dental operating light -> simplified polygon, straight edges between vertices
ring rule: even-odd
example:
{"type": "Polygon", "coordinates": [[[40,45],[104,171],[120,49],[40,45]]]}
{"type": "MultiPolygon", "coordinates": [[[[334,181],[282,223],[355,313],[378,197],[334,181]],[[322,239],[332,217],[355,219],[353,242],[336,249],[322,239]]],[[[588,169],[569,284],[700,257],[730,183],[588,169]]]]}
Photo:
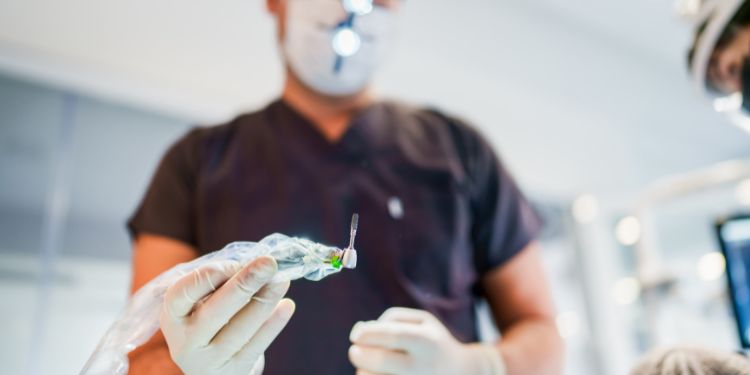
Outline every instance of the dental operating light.
{"type": "Polygon", "coordinates": [[[347,13],[352,13],[358,15],[365,15],[369,13],[373,10],[373,0],[342,0],[342,4],[347,13]]]}
{"type": "Polygon", "coordinates": [[[333,36],[332,42],[333,48],[336,54],[342,57],[348,57],[354,55],[359,51],[361,44],[360,35],[350,28],[339,28],[333,36]]]}
{"type": "Polygon", "coordinates": [[[361,44],[361,36],[353,29],[354,17],[367,15],[373,11],[373,0],[342,0],[342,5],[347,14],[346,18],[335,27],[332,39],[332,48],[339,58],[334,69],[337,72],[340,68],[342,58],[350,57],[355,54],[360,50],[361,44]]]}

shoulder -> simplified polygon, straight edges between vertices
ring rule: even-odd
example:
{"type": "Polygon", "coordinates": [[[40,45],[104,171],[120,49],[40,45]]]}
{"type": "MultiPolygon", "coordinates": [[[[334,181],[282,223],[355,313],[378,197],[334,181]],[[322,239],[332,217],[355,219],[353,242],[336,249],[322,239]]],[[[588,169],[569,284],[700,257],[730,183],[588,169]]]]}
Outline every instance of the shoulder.
{"type": "Polygon", "coordinates": [[[257,111],[239,115],[224,123],[194,126],[190,131],[185,134],[179,142],[184,142],[186,146],[193,146],[204,147],[224,143],[228,141],[239,132],[257,133],[263,130],[266,123],[266,116],[269,107],[257,111]]]}
{"type": "Polygon", "coordinates": [[[166,157],[177,158],[190,165],[196,167],[207,162],[218,161],[236,139],[239,133],[253,137],[265,131],[266,117],[269,107],[257,111],[243,114],[223,123],[208,125],[198,125],[193,127],[178,139],[170,148],[166,157]]]}
{"type": "Polygon", "coordinates": [[[484,138],[480,132],[471,124],[462,118],[452,114],[430,106],[419,106],[401,102],[388,101],[384,104],[389,112],[398,119],[408,120],[398,122],[400,129],[414,134],[435,133],[444,133],[461,140],[475,142],[484,142],[484,138]]]}
{"type": "Polygon", "coordinates": [[[413,144],[420,144],[426,147],[433,147],[438,146],[444,149],[448,148],[452,155],[460,160],[465,167],[477,158],[495,157],[495,153],[490,144],[481,132],[471,124],[462,118],[433,107],[412,105],[399,102],[386,102],[386,107],[393,117],[396,125],[394,131],[401,138],[407,138],[413,144]]]}

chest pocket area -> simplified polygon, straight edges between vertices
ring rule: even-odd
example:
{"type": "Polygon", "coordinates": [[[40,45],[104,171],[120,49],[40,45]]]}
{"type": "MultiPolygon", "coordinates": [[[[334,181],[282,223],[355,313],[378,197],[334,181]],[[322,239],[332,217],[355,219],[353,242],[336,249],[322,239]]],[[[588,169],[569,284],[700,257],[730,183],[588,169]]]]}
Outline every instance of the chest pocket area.
{"type": "Polygon", "coordinates": [[[401,220],[394,220],[394,227],[400,254],[398,275],[412,296],[427,305],[447,307],[463,304],[471,295],[471,289],[476,279],[469,236],[470,220],[468,200],[462,181],[448,168],[423,168],[401,165],[394,170],[406,184],[399,197],[403,204],[403,216],[401,220]]]}

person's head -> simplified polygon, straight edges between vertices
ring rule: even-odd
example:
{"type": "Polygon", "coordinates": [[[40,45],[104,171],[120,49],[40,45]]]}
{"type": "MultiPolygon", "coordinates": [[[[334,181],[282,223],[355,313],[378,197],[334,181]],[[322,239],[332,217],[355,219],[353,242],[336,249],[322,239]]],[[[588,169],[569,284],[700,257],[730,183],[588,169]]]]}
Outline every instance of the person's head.
{"type": "Polygon", "coordinates": [[[742,72],[747,59],[750,57],[750,26],[746,25],[742,25],[732,32],[732,36],[721,45],[718,45],[712,54],[707,71],[707,79],[710,83],[713,89],[725,94],[729,94],[741,91],[743,87],[742,78],[742,72]]]}
{"type": "Polygon", "coordinates": [[[267,9],[276,19],[278,41],[289,79],[296,80],[309,89],[323,96],[340,97],[355,95],[366,90],[376,68],[387,50],[393,25],[392,19],[399,6],[400,0],[267,0],[267,9]]]}
{"type": "MultiPolygon", "coordinates": [[[[718,94],[731,94],[737,92],[741,92],[743,88],[742,75],[743,70],[750,60],[750,3],[744,2],[721,31],[713,46],[705,72],[705,80],[706,88],[718,94]]],[[[688,55],[688,65],[692,69],[695,62],[697,45],[706,31],[708,25],[704,22],[696,31],[694,41],[688,55]]]]}
{"type": "Polygon", "coordinates": [[[636,367],[631,371],[631,375],[741,375],[750,373],[750,360],[737,354],[699,348],[681,347],[664,349],[657,349],[646,355],[636,367]]]}
{"type": "Polygon", "coordinates": [[[696,27],[691,48],[688,53],[688,66],[696,88],[699,93],[709,99],[715,111],[722,113],[732,124],[750,132],[750,0],[698,0],[698,7],[694,7],[687,15],[692,15],[696,27]]]}

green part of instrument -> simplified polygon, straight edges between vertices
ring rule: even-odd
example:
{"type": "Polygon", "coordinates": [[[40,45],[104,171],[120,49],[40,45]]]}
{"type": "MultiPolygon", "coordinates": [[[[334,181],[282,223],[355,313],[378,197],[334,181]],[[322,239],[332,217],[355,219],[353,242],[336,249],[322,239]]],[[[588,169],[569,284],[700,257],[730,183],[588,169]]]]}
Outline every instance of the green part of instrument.
{"type": "Polygon", "coordinates": [[[331,264],[334,268],[339,269],[342,267],[342,262],[341,258],[337,255],[331,259],[331,264]]]}

